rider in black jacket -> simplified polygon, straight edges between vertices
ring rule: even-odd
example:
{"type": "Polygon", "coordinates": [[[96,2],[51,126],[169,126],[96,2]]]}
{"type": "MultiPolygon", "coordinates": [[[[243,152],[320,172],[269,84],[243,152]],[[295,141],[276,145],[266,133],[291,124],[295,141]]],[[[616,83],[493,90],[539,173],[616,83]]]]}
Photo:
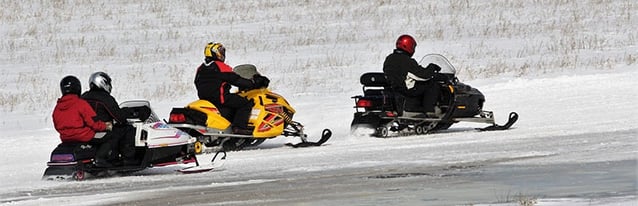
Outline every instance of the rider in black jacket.
{"type": "Polygon", "coordinates": [[[119,162],[118,151],[121,155],[123,160],[123,164],[128,165],[134,165],[139,164],[139,160],[135,159],[135,155],[134,140],[135,130],[132,126],[127,124],[127,118],[138,117],[144,121],[150,114],[150,108],[139,110],[136,112],[144,114],[134,114],[134,111],[127,108],[121,109],[114,97],[110,95],[111,89],[111,78],[105,72],[97,72],[92,74],[89,80],[90,84],[90,90],[82,94],[82,98],[86,100],[96,112],[95,120],[104,121],[109,121],[114,123],[113,130],[109,132],[102,138],[108,138],[108,144],[111,144],[112,151],[110,155],[109,163],[103,164],[108,167],[112,163],[119,162]]]}
{"type": "MultiPolygon", "coordinates": [[[[441,68],[435,64],[430,64],[425,68],[418,64],[412,57],[415,51],[416,43],[415,39],[409,35],[401,35],[396,42],[396,48],[393,53],[387,56],[384,62],[383,71],[393,90],[400,95],[398,103],[402,110],[404,102],[400,99],[415,100],[419,103],[422,108],[424,113],[435,113],[435,105],[440,92],[439,86],[434,81],[430,80],[441,68]]],[[[406,106],[406,110],[411,109],[406,106]]]]}
{"type": "Polygon", "coordinates": [[[225,48],[221,43],[215,42],[211,42],[206,47],[204,52],[205,56],[204,62],[198,67],[194,82],[200,99],[209,101],[221,109],[222,116],[227,119],[231,120],[233,133],[237,134],[252,135],[252,129],[248,128],[248,122],[251,110],[254,103],[243,97],[230,92],[231,85],[246,89],[255,88],[267,87],[269,82],[267,78],[257,74],[250,79],[246,79],[235,73],[231,67],[224,63],[225,59],[225,48]]]}

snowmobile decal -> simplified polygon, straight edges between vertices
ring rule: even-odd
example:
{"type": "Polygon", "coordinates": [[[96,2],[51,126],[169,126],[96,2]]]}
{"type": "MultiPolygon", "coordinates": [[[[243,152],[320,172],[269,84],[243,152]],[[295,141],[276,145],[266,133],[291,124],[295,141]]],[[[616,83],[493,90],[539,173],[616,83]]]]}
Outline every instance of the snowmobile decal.
{"type": "Polygon", "coordinates": [[[153,124],[152,128],[155,129],[170,129],[170,127],[164,123],[160,122],[156,122],[158,123],[153,124]]]}

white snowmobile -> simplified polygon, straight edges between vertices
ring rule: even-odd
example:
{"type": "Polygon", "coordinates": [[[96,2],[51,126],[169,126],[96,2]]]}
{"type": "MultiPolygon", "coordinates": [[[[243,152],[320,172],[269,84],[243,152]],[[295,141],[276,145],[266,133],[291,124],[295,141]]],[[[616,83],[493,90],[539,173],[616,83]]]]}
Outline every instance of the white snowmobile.
{"type": "MultiPolygon", "coordinates": [[[[215,154],[211,162],[200,164],[194,151],[195,138],[177,129],[171,127],[159,120],[156,114],[152,110],[150,115],[144,122],[137,118],[128,119],[128,123],[135,127],[136,131],[135,136],[135,142],[136,156],[141,164],[137,165],[118,166],[108,167],[97,167],[95,164],[95,155],[97,148],[87,143],[61,143],[52,152],[42,179],[49,180],[62,180],[66,179],[83,180],[89,177],[96,177],[109,176],[120,173],[121,174],[143,170],[147,168],[179,164],[194,164],[194,166],[185,167],[177,171],[184,173],[188,173],[209,171],[222,165],[226,155],[224,152],[221,161],[214,161],[219,153],[215,154]]],[[[137,109],[143,107],[151,108],[149,102],[145,100],[135,100],[121,103],[119,107],[137,109]]]]}
{"type": "MultiPolygon", "coordinates": [[[[388,137],[390,132],[423,134],[435,131],[448,129],[453,124],[464,121],[491,124],[491,126],[478,129],[483,131],[500,130],[505,130],[511,127],[518,119],[518,113],[511,112],[507,123],[503,125],[497,125],[494,119],[493,112],[482,110],[485,99],[484,95],[478,90],[459,81],[456,76],[456,70],[445,57],[439,54],[428,54],[421,59],[419,65],[427,65],[431,63],[438,65],[442,68],[431,81],[435,81],[440,85],[441,93],[437,101],[436,109],[440,112],[433,114],[424,114],[420,100],[405,98],[395,94],[385,76],[382,72],[374,72],[366,73],[361,76],[360,81],[363,86],[363,95],[353,96],[356,111],[351,126],[351,132],[357,134],[372,129],[371,136],[380,137],[388,137]]],[[[428,81],[416,78],[412,81],[428,81]]]]}

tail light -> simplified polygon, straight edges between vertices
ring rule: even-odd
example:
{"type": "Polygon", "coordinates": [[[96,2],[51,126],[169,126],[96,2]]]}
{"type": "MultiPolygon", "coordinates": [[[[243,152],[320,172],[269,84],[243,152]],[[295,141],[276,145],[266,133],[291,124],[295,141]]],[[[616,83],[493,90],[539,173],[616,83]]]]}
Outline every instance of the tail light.
{"type": "Polygon", "coordinates": [[[172,113],[174,114],[170,114],[169,118],[169,122],[177,123],[186,122],[186,118],[184,114],[178,113],[172,113]]]}
{"type": "Polygon", "coordinates": [[[365,108],[372,107],[373,104],[371,100],[362,99],[358,99],[356,103],[356,107],[363,107],[365,108]]]}

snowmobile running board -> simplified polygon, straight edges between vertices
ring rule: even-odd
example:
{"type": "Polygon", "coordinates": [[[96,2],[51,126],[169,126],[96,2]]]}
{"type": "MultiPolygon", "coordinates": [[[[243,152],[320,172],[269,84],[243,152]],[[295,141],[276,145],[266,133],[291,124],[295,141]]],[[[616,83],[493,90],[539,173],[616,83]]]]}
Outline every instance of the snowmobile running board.
{"type": "MultiPolygon", "coordinates": [[[[494,118],[480,117],[468,117],[464,118],[453,118],[452,121],[455,122],[470,122],[481,123],[494,124],[495,122],[494,118]]],[[[427,122],[438,122],[443,120],[440,118],[422,118],[405,116],[401,116],[399,117],[382,117],[382,119],[396,119],[394,118],[409,120],[413,120],[427,122]]]]}
{"type": "MultiPolygon", "coordinates": [[[[471,118],[453,118],[452,121],[457,122],[457,121],[466,122],[485,123],[490,124],[494,124],[495,122],[493,118],[469,117],[471,118]]],[[[417,120],[417,121],[430,122],[437,122],[443,120],[440,118],[426,118],[406,117],[398,117],[398,119],[417,120]]],[[[393,117],[385,117],[381,119],[396,119],[393,117]]]]}
{"type": "MultiPolygon", "coordinates": [[[[473,117],[457,118],[453,118],[452,121],[457,122],[467,122],[482,123],[491,124],[493,125],[483,128],[476,128],[477,130],[484,131],[491,131],[506,130],[510,128],[518,119],[518,114],[515,112],[510,112],[508,120],[504,125],[498,125],[495,121],[491,111],[482,111],[487,112],[484,117],[473,117]]],[[[397,119],[412,120],[426,122],[438,122],[443,120],[440,118],[422,118],[406,116],[401,116],[399,117],[382,117],[382,119],[393,119],[391,120],[397,119]]]]}
{"type": "MultiPolygon", "coordinates": [[[[223,133],[223,131],[198,125],[186,124],[167,124],[170,126],[176,128],[188,128],[193,129],[197,131],[203,135],[214,137],[226,137],[243,138],[266,139],[268,138],[256,138],[251,135],[229,134],[223,133]]],[[[289,134],[285,133],[281,135],[288,136],[298,136],[301,138],[302,142],[295,144],[287,143],[286,146],[290,146],[296,148],[300,147],[319,146],[326,142],[330,138],[332,134],[331,130],[327,129],[324,129],[321,137],[319,141],[315,142],[311,142],[307,141],[307,138],[305,134],[289,134]]]]}
{"type": "Polygon", "coordinates": [[[204,135],[216,137],[226,137],[245,138],[255,138],[251,135],[231,134],[224,133],[222,130],[219,130],[198,125],[186,124],[167,124],[170,126],[176,128],[186,128],[193,129],[204,135]]]}

